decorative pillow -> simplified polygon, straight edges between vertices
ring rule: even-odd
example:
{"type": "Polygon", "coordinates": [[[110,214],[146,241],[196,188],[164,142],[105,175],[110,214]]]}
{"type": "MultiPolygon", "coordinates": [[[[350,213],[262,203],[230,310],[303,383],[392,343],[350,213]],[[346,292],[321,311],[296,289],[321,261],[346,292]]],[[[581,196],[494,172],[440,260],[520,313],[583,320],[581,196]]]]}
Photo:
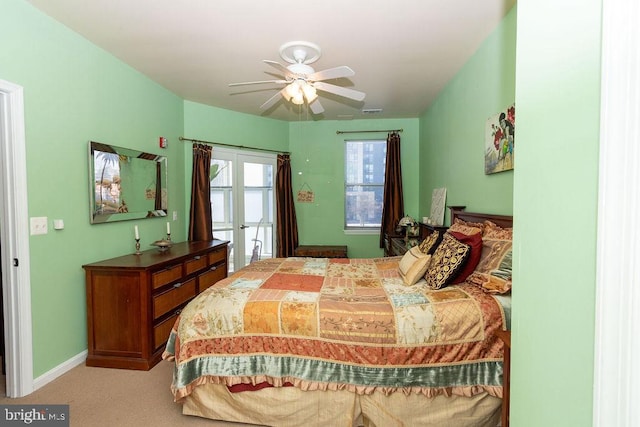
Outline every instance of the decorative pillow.
{"type": "Polygon", "coordinates": [[[480,233],[476,233],[469,235],[453,231],[448,231],[451,235],[459,241],[468,244],[470,247],[470,253],[468,258],[464,265],[451,282],[451,284],[456,284],[464,282],[469,275],[475,270],[481,258],[483,246],[483,238],[480,233]]]}
{"type": "Polygon", "coordinates": [[[480,223],[467,222],[456,218],[453,223],[449,228],[448,231],[453,231],[465,234],[470,235],[478,233],[482,234],[484,230],[484,224],[480,223]]]}
{"type": "Polygon", "coordinates": [[[486,292],[502,294],[510,292],[512,285],[512,248],[511,231],[508,229],[494,230],[487,230],[488,234],[483,237],[483,246],[481,258],[474,272],[468,277],[466,281],[477,285],[483,288],[486,292]],[[510,237],[508,238],[493,238],[490,236],[495,236],[502,233],[502,237],[510,237]]]}
{"type": "Polygon", "coordinates": [[[438,246],[433,255],[425,276],[428,286],[433,289],[439,289],[448,285],[462,268],[470,253],[471,248],[468,244],[460,242],[449,233],[445,233],[442,241],[438,246]]]}
{"type": "Polygon", "coordinates": [[[441,239],[441,235],[438,231],[434,231],[422,241],[419,246],[421,252],[425,254],[432,254],[436,250],[437,246],[441,239]]]}
{"type": "Polygon", "coordinates": [[[425,273],[429,264],[431,256],[420,251],[419,247],[417,246],[407,251],[399,262],[398,268],[400,276],[402,277],[405,284],[409,286],[413,285],[420,280],[425,273]]]}
{"type": "Polygon", "coordinates": [[[491,239],[512,240],[513,228],[505,228],[501,227],[490,221],[486,220],[484,223],[484,234],[487,238],[491,239]]]}

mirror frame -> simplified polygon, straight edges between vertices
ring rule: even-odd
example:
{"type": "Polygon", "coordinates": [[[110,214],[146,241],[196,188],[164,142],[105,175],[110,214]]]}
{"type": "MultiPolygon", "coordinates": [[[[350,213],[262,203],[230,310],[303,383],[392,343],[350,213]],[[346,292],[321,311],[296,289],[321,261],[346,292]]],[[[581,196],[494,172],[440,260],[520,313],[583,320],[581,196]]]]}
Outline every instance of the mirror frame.
{"type": "MultiPolygon", "coordinates": [[[[97,224],[137,219],[163,217],[167,217],[167,185],[168,181],[167,168],[167,157],[89,140],[89,211],[91,224],[97,224]],[[136,165],[143,165],[138,167],[138,172],[143,173],[148,166],[151,171],[138,177],[132,176],[123,181],[140,184],[146,187],[138,189],[140,196],[126,203],[120,192],[124,177],[113,174],[108,178],[104,177],[104,172],[110,165],[118,165],[118,172],[122,172],[119,167],[124,163],[130,169],[136,165]],[[106,188],[115,200],[110,204],[110,208],[105,212],[106,203],[100,203],[98,195],[102,196],[106,188]],[[139,163],[140,161],[153,162],[156,166],[139,163]],[[129,206],[133,206],[137,210],[129,211],[129,206]],[[160,186],[156,185],[160,177],[160,186]],[[161,195],[156,198],[159,189],[161,195]],[[114,183],[118,184],[114,190],[114,183]]],[[[127,191],[129,199],[135,191],[127,191]]]]}

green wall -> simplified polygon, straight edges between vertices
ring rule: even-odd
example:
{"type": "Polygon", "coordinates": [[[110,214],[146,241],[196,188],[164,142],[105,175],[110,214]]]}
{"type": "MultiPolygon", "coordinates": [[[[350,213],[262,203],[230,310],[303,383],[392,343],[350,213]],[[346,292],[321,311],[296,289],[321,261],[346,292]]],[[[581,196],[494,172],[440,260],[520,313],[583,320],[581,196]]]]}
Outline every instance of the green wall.
{"type": "MultiPolygon", "coordinates": [[[[28,208],[30,217],[49,217],[49,234],[30,236],[31,280],[33,324],[33,375],[37,377],[87,349],[84,264],[134,251],[133,221],[90,225],[88,141],[93,140],[165,155],[169,157],[169,172],[174,178],[169,185],[169,210],[183,211],[185,203],[182,185],[184,173],[183,150],[175,141],[182,132],[183,106],[182,100],[21,0],[3,0],[0,16],[0,78],[22,86],[24,90],[27,164],[28,208]],[[170,141],[168,150],[158,149],[158,136],[166,136],[170,141]],[[65,230],[53,230],[52,219],[64,219],[65,230]]],[[[164,235],[166,221],[161,219],[138,220],[143,248],[164,235]]],[[[183,213],[174,227],[177,240],[185,239],[183,213]]]]}
{"type": "Polygon", "coordinates": [[[379,233],[369,234],[344,234],[344,141],[348,139],[386,139],[388,133],[354,133],[337,135],[336,131],[404,129],[401,135],[401,149],[405,213],[418,218],[418,198],[420,181],[416,179],[419,171],[418,146],[418,119],[370,120],[299,122],[292,122],[290,129],[290,145],[292,169],[292,185],[295,194],[305,183],[314,191],[314,203],[296,203],[296,210],[300,244],[320,244],[347,245],[349,257],[375,257],[383,255],[383,251],[379,246],[379,233]]]}
{"type": "Polygon", "coordinates": [[[552,426],[592,426],[596,260],[596,236],[600,98],[601,36],[602,0],[519,0],[518,5],[517,71],[516,86],[518,159],[514,180],[514,212],[516,223],[514,239],[513,336],[512,407],[512,425],[525,427],[552,426]]]}
{"type": "MultiPolygon", "coordinates": [[[[515,97],[515,73],[516,10],[515,6],[502,22],[483,43],[473,56],[447,85],[420,120],[420,216],[428,216],[431,208],[431,199],[433,188],[447,188],[447,205],[461,205],[472,211],[502,214],[513,214],[513,170],[489,175],[484,174],[485,127],[487,119],[514,103],[515,97]]],[[[519,106],[516,106],[515,160],[516,168],[521,154],[518,149],[518,125],[519,106]]],[[[449,223],[449,213],[447,209],[445,223],[449,223]]]]}

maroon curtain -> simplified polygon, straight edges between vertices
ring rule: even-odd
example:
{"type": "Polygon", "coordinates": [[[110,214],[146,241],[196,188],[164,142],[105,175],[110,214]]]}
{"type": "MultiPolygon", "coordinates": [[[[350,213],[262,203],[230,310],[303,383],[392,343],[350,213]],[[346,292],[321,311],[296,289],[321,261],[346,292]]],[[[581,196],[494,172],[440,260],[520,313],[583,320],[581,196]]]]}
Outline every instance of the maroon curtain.
{"type": "Polygon", "coordinates": [[[204,241],[213,239],[212,224],[212,218],[210,194],[210,167],[212,152],[212,147],[201,144],[193,144],[193,151],[192,190],[191,198],[190,216],[188,240],[193,241],[204,241]]]}
{"type": "Polygon", "coordinates": [[[384,233],[393,234],[396,226],[404,214],[401,164],[400,147],[400,136],[396,131],[388,135],[387,144],[385,178],[380,240],[380,248],[384,248],[384,233]]]}
{"type": "Polygon", "coordinates": [[[279,154],[277,160],[276,187],[276,216],[277,258],[293,256],[295,250],[298,245],[298,233],[296,215],[293,195],[291,173],[290,156],[287,154],[279,154]]]}

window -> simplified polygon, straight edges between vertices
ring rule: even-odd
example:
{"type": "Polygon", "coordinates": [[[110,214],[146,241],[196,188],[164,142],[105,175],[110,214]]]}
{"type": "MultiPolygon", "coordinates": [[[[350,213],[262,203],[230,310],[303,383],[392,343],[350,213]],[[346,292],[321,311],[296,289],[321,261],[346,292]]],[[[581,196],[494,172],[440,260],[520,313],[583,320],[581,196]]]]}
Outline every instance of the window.
{"type": "Polygon", "coordinates": [[[347,140],[345,146],[345,229],[378,229],[381,224],[385,174],[386,152],[386,140],[347,140]]]}

